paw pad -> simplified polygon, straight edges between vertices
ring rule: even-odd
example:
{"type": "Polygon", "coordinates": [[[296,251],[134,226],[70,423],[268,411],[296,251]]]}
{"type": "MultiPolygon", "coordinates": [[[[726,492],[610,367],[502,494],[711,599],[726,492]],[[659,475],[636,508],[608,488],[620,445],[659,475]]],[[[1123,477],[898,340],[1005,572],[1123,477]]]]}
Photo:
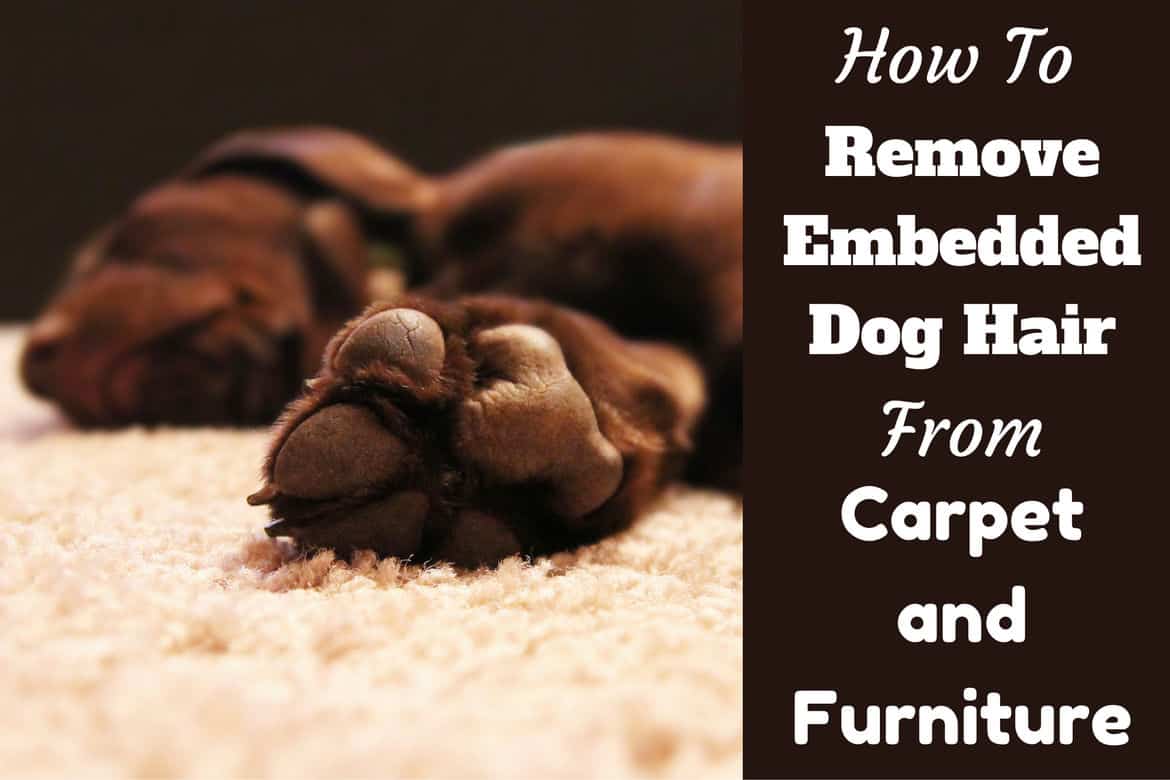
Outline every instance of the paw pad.
{"type": "Polygon", "coordinates": [[[413,309],[394,308],[373,315],[354,330],[340,347],[335,358],[335,366],[342,372],[350,373],[377,363],[382,363],[398,367],[415,379],[426,380],[437,376],[442,370],[445,357],[444,337],[440,326],[429,316],[413,309]]]}
{"type": "Polygon", "coordinates": [[[274,465],[273,482],[281,494],[306,499],[327,499],[340,497],[390,481],[395,477],[407,453],[404,444],[381,425],[374,413],[363,407],[350,404],[333,404],[314,414],[294,429],[277,454],[274,465]]]}

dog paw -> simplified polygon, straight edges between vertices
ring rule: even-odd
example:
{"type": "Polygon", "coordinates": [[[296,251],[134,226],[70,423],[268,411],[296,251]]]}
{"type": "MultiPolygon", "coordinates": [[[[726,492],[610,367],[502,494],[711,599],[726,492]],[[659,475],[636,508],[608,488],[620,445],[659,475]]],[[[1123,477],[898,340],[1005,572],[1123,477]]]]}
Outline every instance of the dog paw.
{"type": "Polygon", "coordinates": [[[449,560],[465,567],[491,565],[508,556],[541,547],[541,540],[593,513],[618,491],[623,475],[623,454],[603,435],[592,401],[574,375],[558,340],[538,326],[478,315],[461,307],[432,304],[425,307],[402,306],[370,311],[338,333],[327,352],[322,372],[311,383],[306,396],[293,404],[279,427],[265,471],[267,485],[248,502],[269,505],[274,519],[267,529],[271,536],[290,536],[306,547],[330,547],[343,554],[366,548],[388,556],[449,560]]]}

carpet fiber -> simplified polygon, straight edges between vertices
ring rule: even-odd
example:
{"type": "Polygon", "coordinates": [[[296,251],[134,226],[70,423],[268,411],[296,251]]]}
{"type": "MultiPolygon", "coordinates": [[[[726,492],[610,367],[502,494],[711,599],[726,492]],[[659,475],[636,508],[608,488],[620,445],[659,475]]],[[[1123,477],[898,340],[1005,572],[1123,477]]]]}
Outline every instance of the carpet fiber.
{"type": "Polygon", "coordinates": [[[740,504],[721,494],[677,488],[631,532],[592,547],[532,563],[509,559],[497,571],[471,573],[361,558],[345,564],[324,553],[305,561],[258,533],[266,515],[242,501],[257,485],[265,431],[169,430],[80,433],[21,392],[14,378],[18,331],[0,332],[0,775],[477,777],[736,777],[742,773],[742,516],[740,504]]]}

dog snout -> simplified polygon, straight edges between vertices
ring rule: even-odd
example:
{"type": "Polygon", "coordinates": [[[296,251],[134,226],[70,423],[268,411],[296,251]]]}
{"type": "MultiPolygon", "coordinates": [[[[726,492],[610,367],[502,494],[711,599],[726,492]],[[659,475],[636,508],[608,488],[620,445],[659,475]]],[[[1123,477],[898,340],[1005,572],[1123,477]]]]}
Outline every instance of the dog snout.
{"type": "Polygon", "coordinates": [[[69,333],[69,326],[64,317],[52,315],[37,322],[28,333],[22,358],[21,367],[24,381],[29,390],[40,397],[51,397],[55,384],[54,380],[63,345],[69,333]]]}
{"type": "Polygon", "coordinates": [[[22,361],[22,373],[25,384],[32,393],[43,398],[50,397],[52,388],[56,353],[58,345],[54,343],[42,343],[34,344],[30,343],[26,346],[22,361]]]}

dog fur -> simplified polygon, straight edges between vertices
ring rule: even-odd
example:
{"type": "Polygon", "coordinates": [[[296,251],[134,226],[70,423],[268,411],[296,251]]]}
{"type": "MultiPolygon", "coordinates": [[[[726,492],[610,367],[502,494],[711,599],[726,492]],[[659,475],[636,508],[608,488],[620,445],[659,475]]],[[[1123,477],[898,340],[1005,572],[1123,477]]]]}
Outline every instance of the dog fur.
{"type": "MultiPolygon", "coordinates": [[[[448,410],[471,395],[489,351],[473,344],[490,327],[529,326],[551,333],[596,416],[598,429],[619,452],[625,466],[620,487],[570,535],[575,540],[607,533],[628,523],[680,463],[690,462],[692,478],[737,486],[742,434],[742,150],[720,147],[640,133],[587,133],[505,148],[443,176],[421,174],[361,137],[327,127],[242,132],[211,147],[178,175],[145,194],[80,249],[65,285],[30,332],[21,365],[31,390],[52,399],[80,424],[175,423],[253,423],[271,420],[320,364],[322,376],[282,419],[266,474],[271,484],[276,455],[298,424],[354,388],[353,378],[330,363],[347,334],[391,305],[425,313],[441,324],[447,349],[439,383],[429,389],[383,360],[372,383],[359,381],[365,406],[388,409],[381,421],[410,418],[380,391],[397,386],[413,392],[406,406],[431,403],[448,410]],[[388,299],[346,326],[342,324],[374,300],[388,299]]],[[[444,455],[426,465],[448,482],[427,494],[432,504],[482,508],[465,485],[506,469],[470,465],[444,455]]],[[[432,548],[481,563],[485,522],[478,514],[465,535],[428,530],[432,548]]],[[[565,534],[522,523],[504,530],[525,550],[561,545],[565,534]]],[[[303,500],[271,494],[261,498],[285,509],[303,500]]],[[[500,459],[508,448],[497,442],[489,449],[500,459]]],[[[448,528],[460,514],[445,512],[448,528]]]]}

